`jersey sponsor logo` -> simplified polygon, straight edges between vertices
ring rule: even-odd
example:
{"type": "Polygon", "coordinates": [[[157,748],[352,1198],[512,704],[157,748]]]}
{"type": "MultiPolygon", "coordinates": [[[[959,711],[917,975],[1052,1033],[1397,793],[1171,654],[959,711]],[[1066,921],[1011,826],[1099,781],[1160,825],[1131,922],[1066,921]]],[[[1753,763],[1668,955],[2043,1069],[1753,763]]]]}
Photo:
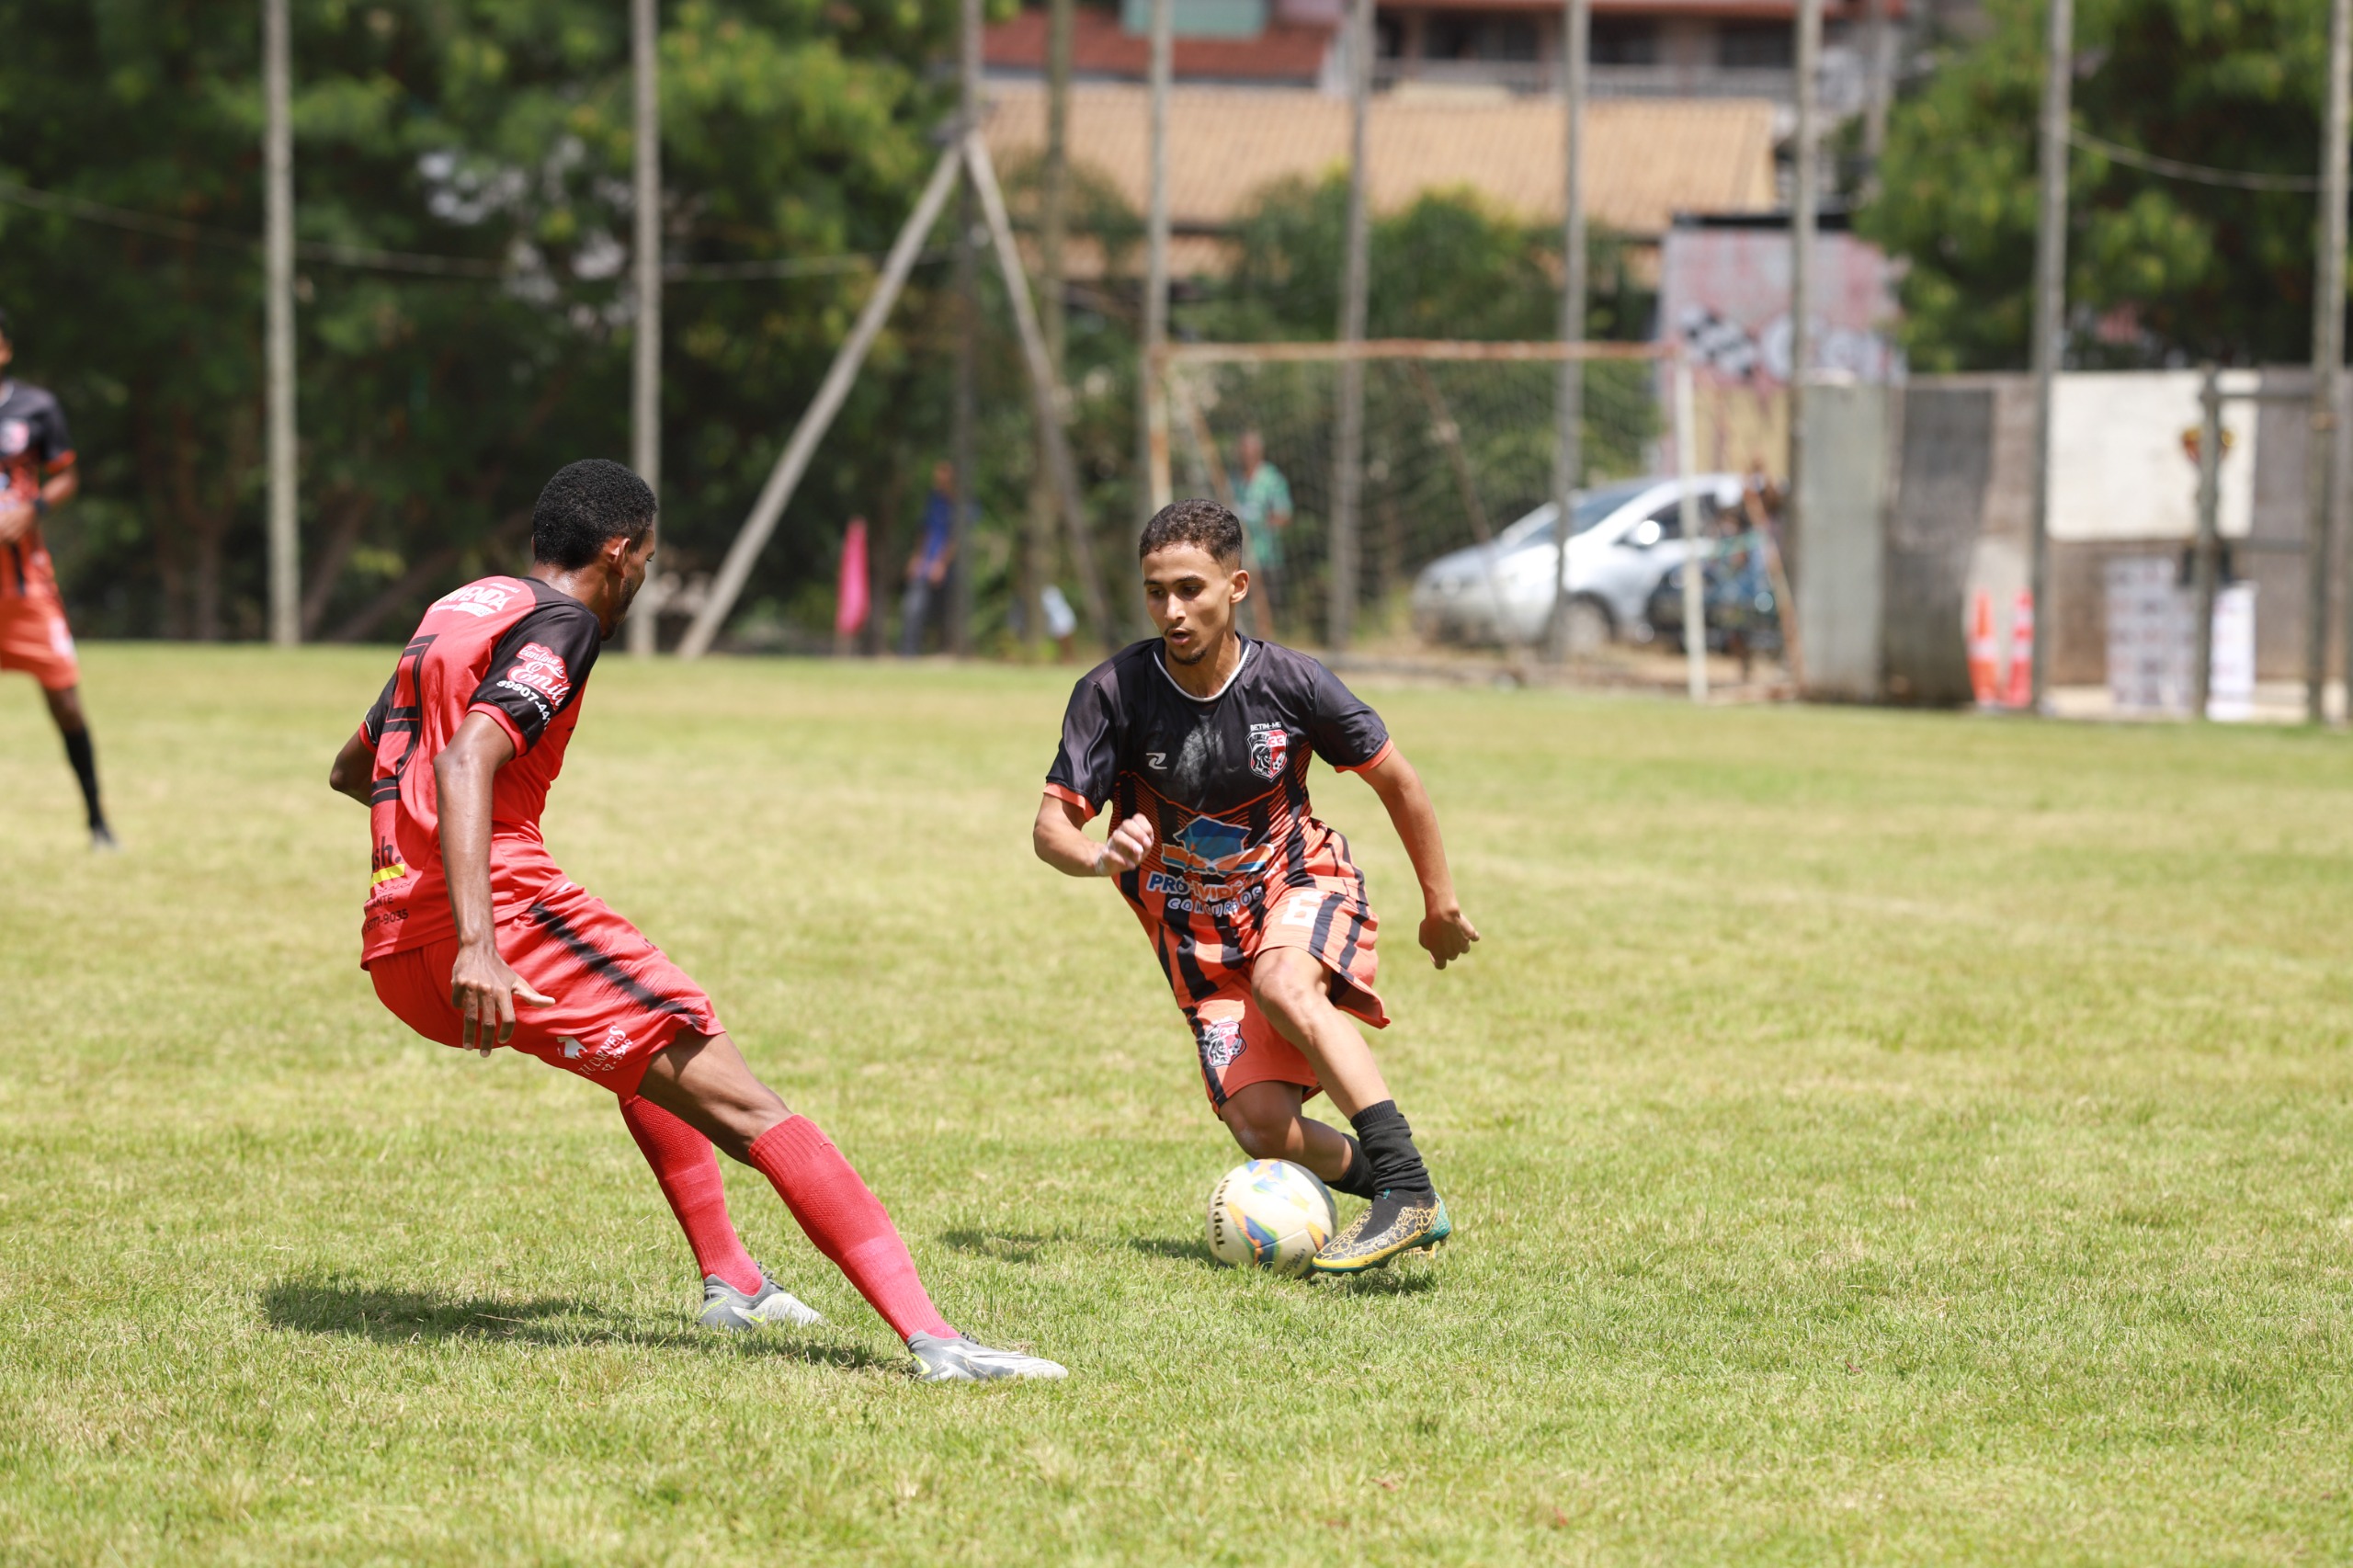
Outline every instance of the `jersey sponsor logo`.
{"type": "Polygon", "coordinates": [[[25,451],[29,447],[31,433],[29,422],[20,419],[0,420],[0,456],[14,457],[25,451]]]}
{"type": "Polygon", "coordinates": [[[1249,726],[1249,764],[1254,773],[1270,781],[1278,779],[1283,772],[1287,759],[1290,737],[1286,729],[1279,723],[1254,723],[1249,726]]]}
{"type": "Polygon", "coordinates": [[[1197,816],[1177,833],[1169,835],[1163,845],[1162,858],[1165,867],[1202,880],[1243,878],[1257,875],[1272,861],[1273,845],[1250,846],[1245,827],[1206,816],[1197,816]]]}
{"type": "Polygon", "coordinates": [[[583,1072],[598,1073],[610,1071],[621,1061],[631,1043],[627,1033],[617,1026],[609,1026],[601,1042],[591,1046],[574,1037],[560,1037],[558,1044],[565,1062],[580,1063],[583,1072]]]}
{"type": "Polygon", "coordinates": [[[1147,765],[1154,770],[1165,771],[1167,767],[1166,752],[1146,752],[1147,765]]]}
{"type": "Polygon", "coordinates": [[[1148,874],[1144,888],[1145,893],[1165,895],[1162,915],[1204,914],[1215,917],[1234,916],[1265,901],[1267,888],[1263,882],[1233,883],[1202,883],[1160,871],[1148,874]]]}
{"type": "Polygon", "coordinates": [[[567,668],[560,654],[541,642],[532,642],[525,645],[505,678],[506,682],[520,684],[540,693],[551,704],[560,705],[570,694],[572,686],[567,668]]]}
{"type": "Polygon", "coordinates": [[[436,601],[433,608],[459,611],[479,618],[486,617],[500,612],[516,596],[512,590],[487,584],[474,584],[458,589],[436,601]]]}

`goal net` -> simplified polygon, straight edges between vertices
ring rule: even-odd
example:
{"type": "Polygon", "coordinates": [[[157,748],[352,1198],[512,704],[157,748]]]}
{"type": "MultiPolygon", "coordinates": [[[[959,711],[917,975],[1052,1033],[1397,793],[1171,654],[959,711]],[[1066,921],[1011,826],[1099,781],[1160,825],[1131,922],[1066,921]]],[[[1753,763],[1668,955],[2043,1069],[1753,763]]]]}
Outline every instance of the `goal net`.
{"type": "MultiPolygon", "coordinates": [[[[1660,347],[1631,344],[1371,342],[1350,356],[1362,379],[1361,480],[1356,523],[1352,642],[1364,648],[1400,648],[1439,641],[1506,645],[1530,640],[1533,603],[1513,613],[1434,618],[1415,582],[1443,558],[1501,540],[1490,561],[1549,541],[1563,364],[1574,364],[1583,399],[1579,489],[1658,470],[1660,347]]],[[[1174,344],[1162,362],[1170,432],[1170,478],[1177,494],[1212,494],[1245,518],[1257,631],[1291,642],[1323,643],[1331,626],[1347,541],[1335,508],[1341,403],[1348,364],[1338,343],[1174,344]]],[[[1483,569],[1479,585],[1497,602],[1535,597],[1538,585],[1498,583],[1483,569]]]]}

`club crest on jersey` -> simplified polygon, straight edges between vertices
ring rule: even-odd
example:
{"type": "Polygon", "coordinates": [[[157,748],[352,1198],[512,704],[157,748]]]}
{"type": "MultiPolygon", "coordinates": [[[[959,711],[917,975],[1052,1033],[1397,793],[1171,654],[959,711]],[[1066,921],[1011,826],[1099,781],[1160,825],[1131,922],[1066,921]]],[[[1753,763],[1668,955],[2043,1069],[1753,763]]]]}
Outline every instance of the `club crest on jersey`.
{"type": "Polygon", "coordinates": [[[1245,1052],[1246,1046],[1243,1038],[1241,1020],[1234,1018],[1202,1018],[1198,1026],[1198,1051],[1204,1067],[1213,1072],[1222,1072],[1245,1052]]]}
{"type": "Polygon", "coordinates": [[[1279,778],[1285,769],[1290,737],[1286,729],[1279,723],[1255,723],[1249,726],[1249,763],[1253,772],[1270,781],[1279,778]]]}
{"type": "Polygon", "coordinates": [[[526,644],[505,677],[505,681],[529,687],[545,699],[549,705],[561,705],[573,688],[567,668],[560,654],[544,644],[533,642],[526,644]]]}
{"type": "Polygon", "coordinates": [[[433,608],[456,610],[479,618],[490,616],[503,608],[515,597],[512,590],[487,584],[477,583],[457,589],[436,602],[433,608]]]}
{"type": "Polygon", "coordinates": [[[21,419],[0,420],[0,456],[13,457],[26,450],[30,441],[30,424],[21,419]]]}

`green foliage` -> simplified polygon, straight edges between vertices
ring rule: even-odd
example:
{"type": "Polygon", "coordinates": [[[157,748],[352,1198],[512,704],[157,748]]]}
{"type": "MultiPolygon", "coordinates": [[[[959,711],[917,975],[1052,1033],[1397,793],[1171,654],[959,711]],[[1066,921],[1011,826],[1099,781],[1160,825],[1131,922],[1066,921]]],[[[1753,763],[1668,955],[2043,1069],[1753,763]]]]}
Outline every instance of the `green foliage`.
{"type": "MultiPolygon", "coordinates": [[[[1370,336],[1472,339],[1550,339],[1560,332],[1561,236],[1556,227],[1530,225],[1491,210],[1472,191],[1427,192],[1404,211],[1376,218],[1370,226],[1367,331],[1370,336]]],[[[1205,337],[1240,341],[1331,337],[1336,334],[1346,233],[1347,180],[1336,175],[1319,183],[1283,179],[1258,195],[1238,228],[1236,265],[1230,279],[1178,320],[1205,337]]],[[[1596,233],[1589,238],[1587,335],[1605,339],[1639,337],[1647,328],[1652,301],[1627,276],[1622,242],[1609,233],[1596,233]]]]}
{"type": "MultiPolygon", "coordinates": [[[[1917,369],[2015,369],[2027,359],[2036,216],[2037,127],[2042,76],[2043,7],[2032,0],[1988,0],[1989,30],[1979,43],[1953,50],[1893,115],[1879,199],[1859,214],[1858,229],[1911,264],[1903,289],[1904,342],[1917,369]]],[[[2167,179],[2079,149],[2071,157],[2068,306],[2070,363],[2124,366],[2199,358],[2242,363],[2294,361],[2309,355],[2315,213],[2310,194],[2242,191],[2167,179]]],[[[2231,170],[2309,176],[2317,166],[2327,5],[2319,0],[2086,0],[2077,7],[2075,125],[2099,137],[2166,158],[2231,170]]]]}
{"type": "MultiPolygon", "coordinates": [[[[549,471],[574,456],[627,454],[629,80],[624,8],[597,0],[295,0],[298,237],[512,264],[508,279],[415,277],[304,261],[300,320],[306,551],[313,629],[396,634],[416,604],[462,572],[511,565],[531,499],[549,471]]],[[[260,275],[252,250],[166,241],[8,208],[0,210],[0,283],[19,324],[21,372],[60,392],[85,459],[91,500],[56,528],[76,610],[106,631],[203,636],[253,634],[260,622],[260,275]]],[[[886,248],[936,154],[926,140],[943,99],[923,73],[952,22],[946,4],[821,5],[813,0],[684,0],[664,11],[665,247],[673,263],[872,254],[886,248]]],[[[8,0],[0,9],[17,43],[0,64],[0,174],[30,185],[247,234],[260,231],[256,8],[199,0],[8,0]]],[[[669,568],[709,567],[741,518],[872,278],[866,264],[795,278],[676,284],[667,290],[664,490],[669,568]]],[[[763,565],[756,592],[820,571],[848,509],[905,531],[921,493],[907,474],[936,444],[946,410],[912,393],[939,324],[927,267],[763,565]]]]}

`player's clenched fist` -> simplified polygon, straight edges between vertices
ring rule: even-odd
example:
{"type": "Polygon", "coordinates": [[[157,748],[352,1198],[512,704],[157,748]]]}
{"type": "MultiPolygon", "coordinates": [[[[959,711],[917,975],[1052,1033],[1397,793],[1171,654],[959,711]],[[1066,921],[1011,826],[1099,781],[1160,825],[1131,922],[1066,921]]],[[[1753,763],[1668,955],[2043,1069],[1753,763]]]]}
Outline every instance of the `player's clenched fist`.
{"type": "Polygon", "coordinates": [[[461,1017],[461,1040],[465,1047],[478,1050],[486,1056],[495,1045],[506,1045],[517,1025],[516,1002],[540,1006],[551,1006],[553,999],[538,993],[498,957],[494,948],[460,946],[454,960],[451,975],[451,1002],[461,1017]]]}
{"type": "Polygon", "coordinates": [[[1097,857],[1095,869],[1097,875],[1111,876],[1136,869],[1154,846],[1154,835],[1151,823],[1142,813],[1137,813],[1114,826],[1097,857]]]}
{"type": "Polygon", "coordinates": [[[1419,927],[1419,942],[1433,959],[1435,967],[1443,970],[1449,962],[1465,956],[1472,945],[1480,939],[1478,932],[1458,905],[1427,913],[1419,927]]]}

